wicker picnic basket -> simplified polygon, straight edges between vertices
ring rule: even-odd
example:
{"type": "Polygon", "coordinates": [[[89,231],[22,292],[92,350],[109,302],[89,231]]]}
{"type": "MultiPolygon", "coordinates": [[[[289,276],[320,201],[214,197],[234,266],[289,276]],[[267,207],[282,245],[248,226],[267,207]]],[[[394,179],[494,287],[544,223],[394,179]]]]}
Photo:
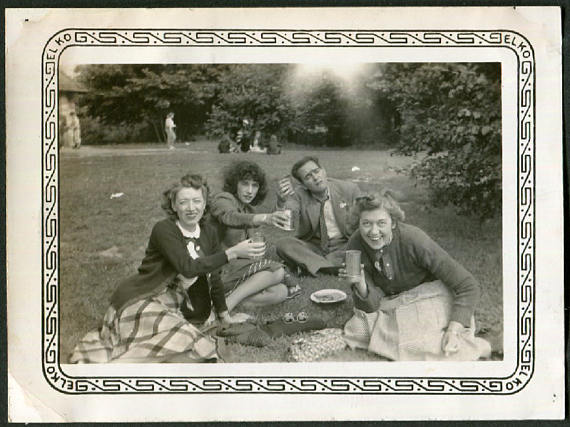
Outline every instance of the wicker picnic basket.
{"type": "Polygon", "coordinates": [[[347,345],[344,340],[342,335],[343,333],[342,329],[334,328],[328,328],[308,333],[304,337],[296,339],[292,342],[288,349],[287,360],[293,362],[313,362],[343,350],[347,345]]]}

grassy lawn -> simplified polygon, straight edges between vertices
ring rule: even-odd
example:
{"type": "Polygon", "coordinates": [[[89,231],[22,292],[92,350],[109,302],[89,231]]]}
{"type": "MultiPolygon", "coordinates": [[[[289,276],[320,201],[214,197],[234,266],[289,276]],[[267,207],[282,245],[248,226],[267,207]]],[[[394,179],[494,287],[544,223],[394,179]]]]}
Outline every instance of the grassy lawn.
{"type": "MultiPolygon", "coordinates": [[[[160,193],[189,170],[205,175],[214,193],[222,188],[221,169],[234,159],[250,159],[258,162],[268,175],[271,188],[275,188],[277,179],[288,173],[292,164],[302,156],[308,154],[307,150],[287,150],[277,157],[260,154],[217,154],[216,143],[200,140],[170,151],[158,145],[83,147],[79,150],[62,152],[60,159],[60,262],[61,361],[65,363],[75,344],[88,331],[99,326],[109,303],[109,299],[118,282],[136,270],[143,256],[152,226],[165,215],[160,207],[160,193]],[[113,193],[125,193],[122,197],[110,198],[113,193]]],[[[500,217],[480,224],[477,220],[457,216],[451,208],[435,209],[428,206],[426,189],[417,185],[403,173],[414,159],[391,155],[387,151],[366,151],[324,150],[311,152],[319,157],[329,176],[357,181],[363,190],[387,187],[402,193],[402,206],[406,213],[406,221],[423,229],[454,257],[476,276],[482,285],[483,293],[476,315],[479,330],[487,333],[498,341],[496,357],[500,357],[503,325],[501,222],[500,217]],[[352,166],[358,166],[360,170],[352,173],[352,166]]],[[[306,311],[309,315],[323,318],[329,327],[341,327],[351,317],[352,305],[350,298],[344,303],[332,306],[318,306],[310,301],[309,296],[313,291],[324,288],[338,288],[350,293],[348,284],[333,277],[300,278],[305,294],[281,305],[259,309],[256,314],[263,319],[274,319],[289,311],[306,311]]],[[[226,360],[230,362],[258,362],[285,361],[287,347],[294,337],[277,338],[270,346],[261,349],[233,344],[226,345],[226,360]]],[[[338,360],[379,360],[374,356],[360,351],[337,355],[338,360]]],[[[285,235],[281,230],[267,228],[263,231],[270,243],[285,235]]],[[[261,209],[269,210],[276,197],[271,191],[261,209]]],[[[249,311],[238,306],[239,311],[249,311]]]]}

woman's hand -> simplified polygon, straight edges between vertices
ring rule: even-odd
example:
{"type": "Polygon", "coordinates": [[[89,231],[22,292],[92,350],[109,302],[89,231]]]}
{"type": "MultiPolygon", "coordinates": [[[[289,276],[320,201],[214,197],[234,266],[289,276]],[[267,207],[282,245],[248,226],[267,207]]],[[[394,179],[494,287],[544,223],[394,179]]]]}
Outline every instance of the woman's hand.
{"type": "Polygon", "coordinates": [[[266,246],[265,242],[253,242],[250,238],[241,242],[230,248],[226,252],[228,253],[229,257],[233,255],[237,258],[250,258],[261,257],[265,254],[266,246]]]}
{"type": "Polygon", "coordinates": [[[209,327],[215,324],[216,320],[216,316],[214,311],[211,311],[210,315],[209,316],[204,323],[203,326],[205,328],[209,327]]]}
{"type": "Polygon", "coordinates": [[[459,334],[464,328],[462,324],[458,322],[454,321],[450,321],[447,330],[444,334],[442,341],[442,350],[446,357],[454,353],[458,352],[459,348],[460,342],[459,334]]]}
{"type": "Polygon", "coordinates": [[[272,225],[278,228],[284,229],[288,229],[289,225],[289,215],[286,213],[282,211],[276,211],[269,215],[268,221],[268,225],[272,225]]]}
{"type": "Polygon", "coordinates": [[[368,295],[368,290],[365,279],[364,264],[360,264],[360,273],[359,277],[348,276],[345,266],[344,262],[339,270],[338,277],[349,281],[349,283],[354,283],[359,294],[362,298],[366,298],[368,295]]]}

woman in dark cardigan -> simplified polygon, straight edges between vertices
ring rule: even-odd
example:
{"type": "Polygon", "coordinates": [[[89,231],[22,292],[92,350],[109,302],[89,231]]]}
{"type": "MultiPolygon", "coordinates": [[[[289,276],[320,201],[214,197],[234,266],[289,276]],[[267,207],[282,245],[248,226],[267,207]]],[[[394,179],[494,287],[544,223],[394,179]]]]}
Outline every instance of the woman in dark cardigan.
{"type": "Polygon", "coordinates": [[[233,323],[245,320],[245,315],[230,315],[227,309],[219,269],[231,260],[240,257],[247,258],[257,256],[264,251],[264,244],[243,241],[225,250],[221,250],[216,229],[202,221],[208,195],[208,186],[200,175],[187,174],[177,183],[164,192],[162,207],[169,217],[154,224],[144,258],[136,274],[121,282],[111,298],[111,305],[106,313],[101,330],[90,332],[76,347],[70,359],[71,363],[130,362],[198,362],[217,358],[215,343],[212,338],[200,332],[199,326],[211,318],[212,302],[216,314],[222,322],[233,323]]]}
{"type": "MultiPolygon", "coordinates": [[[[353,279],[354,316],[345,325],[345,339],[351,347],[365,349],[393,360],[476,360],[490,355],[490,346],[485,340],[475,337],[474,310],[480,295],[479,284],[471,274],[419,228],[403,222],[405,214],[388,190],[383,193],[358,198],[352,213],[353,225],[358,228],[349,240],[347,250],[361,250],[362,264],[360,279],[353,279]]],[[[342,269],[341,276],[346,278],[346,270],[342,269]]]]}

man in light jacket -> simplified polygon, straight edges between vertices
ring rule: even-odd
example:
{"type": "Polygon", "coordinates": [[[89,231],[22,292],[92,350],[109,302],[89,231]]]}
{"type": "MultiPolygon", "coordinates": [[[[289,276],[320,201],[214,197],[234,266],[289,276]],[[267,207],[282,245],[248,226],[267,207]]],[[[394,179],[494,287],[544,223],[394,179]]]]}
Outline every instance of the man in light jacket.
{"type": "Polygon", "coordinates": [[[315,276],[317,273],[336,274],[343,261],[347,242],[353,230],[348,229],[347,222],[350,209],[360,194],[359,187],[352,182],[329,178],[316,157],[306,156],[292,166],[291,176],[301,183],[297,186],[289,179],[280,180],[277,198],[277,210],[290,209],[296,224],[296,237],[286,237],[276,242],[278,255],[289,265],[298,267],[303,271],[315,276]]]}

